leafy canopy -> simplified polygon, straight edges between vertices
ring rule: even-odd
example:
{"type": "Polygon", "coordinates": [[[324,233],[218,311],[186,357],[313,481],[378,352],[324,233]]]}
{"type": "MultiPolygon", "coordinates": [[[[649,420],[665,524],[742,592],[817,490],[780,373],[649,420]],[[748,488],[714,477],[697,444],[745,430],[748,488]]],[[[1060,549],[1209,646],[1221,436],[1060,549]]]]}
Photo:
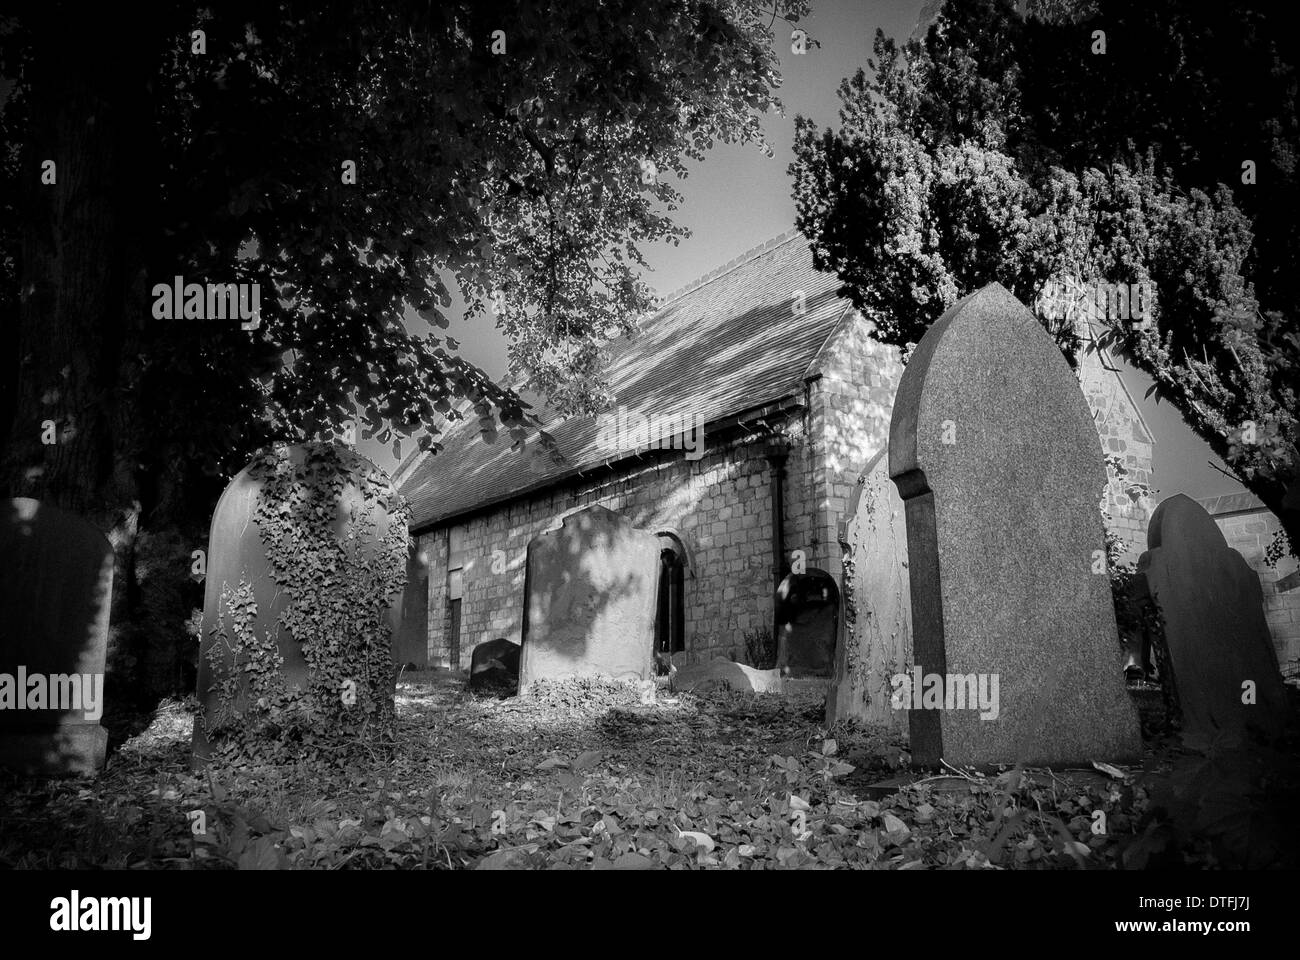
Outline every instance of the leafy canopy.
{"type": "Polygon", "coordinates": [[[1165,3],[1031,3],[1025,19],[1005,0],[949,0],[921,42],[901,46],[877,33],[872,79],[862,70],[841,84],[840,129],[823,131],[799,117],[793,165],[798,226],[810,237],[816,264],[839,272],[845,293],[876,322],[878,339],[907,349],[959,297],[995,279],[1035,308],[1069,355],[1079,346],[1072,317],[1053,316],[1039,299],[1047,284],[1149,284],[1154,291],[1149,324],[1108,316],[1096,345],[1118,348],[1154,379],[1156,389],[1282,520],[1293,544],[1300,542],[1300,455],[1295,393],[1300,374],[1294,283],[1279,283],[1281,264],[1300,252],[1293,224],[1282,223],[1272,205],[1295,198],[1296,71],[1281,51],[1266,15],[1240,10],[1199,14],[1165,3]],[[1254,155],[1260,183],[1244,184],[1243,155],[1254,155]],[[1106,32],[1108,53],[1093,53],[1097,29],[1106,32]],[[1243,137],[1225,148],[1225,129],[1243,137]]]}
{"type": "MultiPolygon", "coordinates": [[[[148,197],[122,198],[154,238],[144,272],[148,286],[180,276],[191,282],[259,282],[263,324],[253,332],[226,321],[156,321],[137,300],[127,322],[144,324],[139,362],[122,385],[152,426],[142,458],[198,460],[229,472],[269,437],[293,441],[337,437],[359,409],[369,435],[388,441],[460,416],[452,403],[467,396],[489,436],[498,418],[521,442],[528,422],[525,403],[457,355],[455,341],[409,322],[408,307],[432,328],[446,327],[448,310],[461,303],[469,320],[494,320],[509,336],[510,369],[565,413],[594,411],[607,399],[600,381],[600,344],[627,330],[653,303],[641,276],[644,244],[684,236],[669,216],[680,198],[669,180],[717,141],[762,143],[758,115],[775,106],[779,80],[772,28],[777,16],[797,20],[807,9],[803,0],[672,0],[663,3],[513,0],[400,5],[367,1],[349,4],[235,2],[206,7],[168,6],[138,25],[124,54],[142,58],[149,79],[144,142],[132,143],[132,157],[148,167],[148,197]]],[[[5,110],[5,133],[20,137],[36,98],[21,78],[38,58],[62,57],[58,5],[6,22],[0,44],[6,74],[20,77],[5,110]]],[[[5,178],[18,178],[19,163],[9,155],[5,178]]]]}

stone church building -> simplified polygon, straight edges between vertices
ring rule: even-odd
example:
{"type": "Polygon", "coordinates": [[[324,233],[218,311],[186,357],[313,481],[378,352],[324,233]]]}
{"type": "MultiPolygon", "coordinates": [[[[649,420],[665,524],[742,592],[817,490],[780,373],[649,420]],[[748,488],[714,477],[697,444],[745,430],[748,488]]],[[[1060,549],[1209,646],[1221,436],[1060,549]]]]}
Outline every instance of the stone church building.
{"type": "MultiPolygon", "coordinates": [[[[599,503],[659,537],[662,549],[656,646],[685,663],[724,657],[745,662],[747,643],[792,617],[810,637],[806,673],[829,676],[832,654],[844,628],[843,594],[855,560],[841,541],[870,464],[887,443],[893,399],[902,369],[898,351],[869,339],[869,322],[837,293],[838,278],[814,269],[806,239],[792,231],[754,249],[674,294],[635,336],[611,344],[608,377],[619,408],[600,418],[555,419],[548,426],[566,462],[512,450],[508,439],[484,443],[472,416],[451,426],[437,455],[418,453],[404,461],[394,480],[411,502],[413,546],[397,656],[420,666],[465,668],[474,645],[497,637],[521,640],[526,552],[531,539],[574,510],[599,503]],[[656,443],[655,424],[679,442],[656,443]]],[[[1121,457],[1135,481],[1150,482],[1152,438],[1128,391],[1105,354],[1084,353],[1078,372],[1104,451],[1121,457]]],[[[1106,492],[1110,528],[1128,542],[1134,559],[1145,547],[1146,508],[1113,490],[1106,492]]]]}

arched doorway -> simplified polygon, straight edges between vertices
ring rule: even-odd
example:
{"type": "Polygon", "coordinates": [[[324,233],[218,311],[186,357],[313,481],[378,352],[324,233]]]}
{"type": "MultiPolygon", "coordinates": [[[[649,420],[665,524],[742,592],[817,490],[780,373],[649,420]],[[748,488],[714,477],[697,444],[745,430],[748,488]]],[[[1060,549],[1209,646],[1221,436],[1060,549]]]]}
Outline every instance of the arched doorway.
{"type": "Polygon", "coordinates": [[[833,672],[839,621],[839,590],[833,578],[823,570],[810,567],[805,574],[789,574],[778,587],[776,601],[776,629],[778,645],[778,666],[786,677],[831,677],[833,672]]]}
{"type": "Polygon", "coordinates": [[[661,548],[657,614],[655,624],[655,652],[671,656],[685,650],[684,609],[684,595],[685,575],[687,564],[684,547],[676,537],[670,534],[659,534],[661,548]]]}

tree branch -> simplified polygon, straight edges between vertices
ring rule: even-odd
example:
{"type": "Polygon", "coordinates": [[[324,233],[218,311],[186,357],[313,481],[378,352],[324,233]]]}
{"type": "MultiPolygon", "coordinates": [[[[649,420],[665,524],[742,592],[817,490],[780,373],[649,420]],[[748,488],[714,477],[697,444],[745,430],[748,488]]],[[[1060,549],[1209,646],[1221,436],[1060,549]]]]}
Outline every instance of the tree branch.
{"type": "Polygon", "coordinates": [[[1239,477],[1232,473],[1228,472],[1211,461],[1206,461],[1209,466],[1216,470],[1235,482],[1246,486],[1245,482],[1239,477]]]}

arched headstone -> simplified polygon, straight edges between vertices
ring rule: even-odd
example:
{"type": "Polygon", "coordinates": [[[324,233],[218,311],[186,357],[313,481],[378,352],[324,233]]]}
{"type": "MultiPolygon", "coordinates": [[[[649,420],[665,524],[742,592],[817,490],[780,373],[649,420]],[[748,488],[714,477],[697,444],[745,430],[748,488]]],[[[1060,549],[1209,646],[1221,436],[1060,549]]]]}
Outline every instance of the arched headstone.
{"type": "Polygon", "coordinates": [[[104,764],[107,735],[99,720],[103,710],[105,664],[115,557],[109,541],[98,529],[79,517],[26,497],[0,502],[0,560],[5,568],[0,580],[0,767],[41,775],[94,774],[104,764]]]}
{"type": "Polygon", "coordinates": [[[914,762],[986,765],[1018,762],[1047,765],[1136,757],[1140,751],[1139,723],[1122,681],[1113,601],[1103,563],[1104,535],[1097,502],[1107,479],[1097,434],[1080,388],[1062,353],[1031,313],[1002,286],[994,282],[961,300],[928,330],[906,366],[894,405],[889,444],[889,471],[905,504],[912,608],[914,677],[909,722],[914,762]],[[975,710],[967,706],[974,695],[989,705],[975,710]]]}
{"type": "Polygon", "coordinates": [[[525,622],[519,681],[520,694],[526,696],[536,680],[591,676],[643,680],[651,678],[660,560],[659,538],[605,507],[593,506],[564,515],[559,527],[543,532],[529,543],[525,587],[525,622]]]}
{"type": "MultiPolygon", "coordinates": [[[[374,557],[391,551],[399,568],[404,572],[408,554],[404,514],[395,509],[400,500],[388,477],[366,458],[345,447],[310,444],[278,448],[276,453],[256,458],[229,483],[214,511],[209,540],[197,692],[203,713],[194,726],[193,753],[196,764],[210,756],[209,728],[248,712],[250,686],[232,667],[230,640],[240,613],[231,607],[242,584],[251,587],[251,600],[257,605],[251,631],[256,639],[273,641],[281,663],[279,673],[288,692],[307,688],[310,670],[301,644],[277,622],[290,603],[291,594],[277,579],[257,517],[269,480],[279,469],[325,468],[326,458],[334,457],[352,480],[341,482],[334,498],[332,530],[348,551],[359,551],[374,557]],[[363,492],[356,480],[370,487],[363,492]]],[[[372,691],[391,700],[394,686],[392,639],[401,623],[401,583],[389,597],[384,613],[390,632],[385,660],[386,682],[373,681],[372,691]]],[[[274,505],[278,515],[294,520],[296,511],[311,512],[307,500],[298,492],[274,505]]]]}
{"type": "Polygon", "coordinates": [[[1205,747],[1221,732],[1242,733],[1249,727],[1273,736],[1281,732],[1286,716],[1285,692],[1263,607],[1263,598],[1258,576],[1237,551],[1229,547],[1217,523],[1198,503],[1181,493],[1160,502],[1148,526],[1148,550],[1140,557],[1138,569],[1163,616],[1164,633],[1183,717],[1184,740],[1190,745],[1205,747]]]}

